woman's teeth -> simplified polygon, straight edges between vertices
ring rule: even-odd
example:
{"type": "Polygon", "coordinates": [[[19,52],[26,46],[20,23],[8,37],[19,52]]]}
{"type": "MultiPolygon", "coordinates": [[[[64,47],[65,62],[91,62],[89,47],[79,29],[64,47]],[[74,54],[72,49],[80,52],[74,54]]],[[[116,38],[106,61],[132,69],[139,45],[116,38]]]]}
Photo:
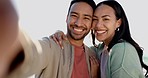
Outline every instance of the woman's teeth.
{"type": "Polygon", "coordinates": [[[101,34],[107,32],[105,31],[97,31],[98,34],[101,34]]]}

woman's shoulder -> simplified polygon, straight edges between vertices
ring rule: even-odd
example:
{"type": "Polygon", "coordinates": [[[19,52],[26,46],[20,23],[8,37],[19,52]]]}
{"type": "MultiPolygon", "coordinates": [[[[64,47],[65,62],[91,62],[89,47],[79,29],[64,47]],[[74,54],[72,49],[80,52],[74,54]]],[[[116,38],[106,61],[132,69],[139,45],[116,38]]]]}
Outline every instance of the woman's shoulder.
{"type": "Polygon", "coordinates": [[[121,57],[123,59],[133,57],[137,57],[137,53],[136,49],[133,45],[126,41],[122,41],[122,42],[116,44],[111,48],[110,52],[110,56],[114,57],[118,56],[116,57],[121,57]]]}
{"type": "Polygon", "coordinates": [[[136,51],[135,47],[133,45],[126,41],[121,41],[123,42],[120,42],[116,44],[112,47],[112,50],[117,51],[123,51],[121,50],[125,51],[128,50],[132,51],[136,51]]]}
{"type": "Polygon", "coordinates": [[[137,52],[133,45],[132,45],[129,43],[125,41],[118,43],[114,45],[111,49],[109,53],[110,57],[110,59],[114,60],[115,62],[115,59],[117,63],[117,59],[120,65],[121,65],[126,61],[124,60],[128,60],[132,58],[137,58],[138,57],[137,52]]]}
{"type": "Polygon", "coordinates": [[[119,69],[122,70],[126,70],[124,71],[132,76],[141,74],[142,76],[141,70],[142,72],[141,67],[141,66],[139,58],[136,50],[134,46],[126,41],[122,41],[122,42],[116,44],[112,47],[112,51],[110,55],[112,57],[110,57],[112,69],[114,72],[115,73],[115,70],[116,72],[117,74],[119,71],[116,71],[117,70],[119,69]],[[136,73],[133,73],[134,72],[136,73]]]}
{"type": "Polygon", "coordinates": [[[137,53],[136,49],[133,45],[128,42],[124,40],[125,41],[120,42],[116,44],[111,48],[110,53],[112,55],[117,55],[121,57],[123,57],[127,55],[129,56],[130,55],[137,55],[137,53]]]}

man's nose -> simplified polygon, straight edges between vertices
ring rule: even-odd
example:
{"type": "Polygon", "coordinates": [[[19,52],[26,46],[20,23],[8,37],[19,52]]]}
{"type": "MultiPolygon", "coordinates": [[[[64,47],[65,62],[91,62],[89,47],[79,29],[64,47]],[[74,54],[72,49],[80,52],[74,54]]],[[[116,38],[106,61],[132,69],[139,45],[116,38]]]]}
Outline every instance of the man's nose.
{"type": "Polygon", "coordinates": [[[83,24],[83,20],[79,18],[78,18],[75,23],[77,26],[82,26],[83,24]]]}

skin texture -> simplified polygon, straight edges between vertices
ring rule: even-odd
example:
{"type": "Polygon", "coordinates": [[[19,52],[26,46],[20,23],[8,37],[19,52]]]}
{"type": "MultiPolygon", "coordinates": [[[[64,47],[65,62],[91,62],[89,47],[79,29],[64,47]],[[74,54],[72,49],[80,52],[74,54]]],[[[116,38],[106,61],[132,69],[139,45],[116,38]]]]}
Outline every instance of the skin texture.
{"type": "MultiPolygon", "coordinates": [[[[104,42],[107,46],[112,39],[115,33],[115,30],[120,26],[121,22],[120,18],[118,21],[116,18],[115,13],[114,15],[114,10],[110,7],[106,5],[102,5],[99,7],[97,7],[94,13],[93,21],[92,26],[93,28],[94,26],[95,34],[95,35],[98,41],[104,42]]],[[[99,70],[98,68],[99,64],[97,60],[98,59],[96,59],[92,57],[90,57],[91,69],[92,74],[95,78],[97,76],[99,72],[98,70],[99,70]]],[[[61,41],[62,43],[62,39],[65,39],[64,33],[60,32],[56,32],[58,33],[55,33],[53,39],[55,39],[55,41],[62,46],[61,41]],[[61,37],[59,36],[62,35],[61,37]]]]}
{"type": "MultiPolygon", "coordinates": [[[[71,9],[68,15],[67,16],[67,21],[66,19],[67,25],[67,37],[69,41],[73,44],[78,46],[82,46],[83,44],[84,37],[87,35],[92,27],[91,23],[92,25],[93,10],[89,5],[83,2],[78,2],[80,3],[74,3],[76,4],[72,5],[71,9]],[[83,8],[84,7],[86,8],[83,8]]],[[[91,68],[92,78],[97,78],[98,76],[98,72],[95,71],[98,71],[99,65],[98,60],[93,56],[91,57],[90,58],[91,68]]],[[[60,35],[57,34],[57,37],[62,39],[65,38],[64,33],[60,32],[62,33],[59,33],[60,35]],[[63,33],[63,38],[61,38],[61,36],[63,33]]],[[[56,42],[61,45],[61,41],[62,42],[61,40],[60,43],[56,42]]],[[[54,36],[53,38],[56,40],[56,39],[54,36]]]]}
{"type": "Polygon", "coordinates": [[[16,12],[10,0],[1,0],[0,3],[0,18],[1,16],[0,21],[0,37],[1,37],[0,41],[1,45],[0,46],[0,50],[5,51],[5,46],[10,47],[12,45],[12,41],[13,43],[16,39],[18,31],[18,17],[16,12]],[[5,44],[6,43],[8,44],[5,44]]]}
{"type": "MultiPolygon", "coordinates": [[[[16,56],[22,49],[22,47],[18,39],[18,34],[19,30],[18,23],[18,17],[14,7],[13,6],[10,0],[1,0],[0,3],[0,36],[3,38],[1,39],[0,40],[0,69],[1,67],[0,74],[0,78],[4,78],[9,75],[9,69],[10,65],[16,56]]],[[[73,4],[70,10],[66,20],[67,24],[67,29],[68,31],[67,36],[70,42],[75,45],[80,46],[84,45],[83,44],[84,37],[88,34],[91,28],[92,18],[93,14],[93,10],[90,5],[87,4],[83,2],[80,2],[73,4]],[[83,7],[80,7],[81,6],[83,7]],[[83,8],[84,7],[86,8],[83,8]]]]}
{"type": "MultiPolygon", "coordinates": [[[[62,44],[62,40],[68,40],[73,44],[78,46],[82,46],[83,44],[84,37],[89,33],[90,29],[92,29],[92,24],[93,10],[89,5],[83,2],[78,2],[80,3],[76,3],[72,5],[71,10],[70,10],[68,15],[67,16],[67,21],[66,19],[67,25],[67,32],[68,30],[66,37],[65,35],[62,31],[58,31],[51,36],[51,39],[52,37],[54,41],[62,47],[60,48],[63,48],[62,44]]],[[[99,70],[99,63],[97,59],[96,60],[95,56],[91,56],[93,57],[90,57],[91,70],[92,78],[98,78],[98,73],[100,72],[95,72],[99,70]]]]}
{"type": "Polygon", "coordinates": [[[17,41],[18,33],[18,17],[15,9],[12,4],[10,0],[1,0],[0,3],[0,78],[5,78],[5,76],[7,76],[9,70],[9,66],[15,57],[19,52],[20,44],[18,40],[17,41]]]}
{"type": "MultiPolygon", "coordinates": [[[[94,13],[93,21],[92,26],[92,28],[93,26],[95,31],[95,35],[97,39],[97,40],[105,43],[105,45],[108,45],[112,39],[115,33],[115,30],[119,27],[121,23],[121,19],[117,20],[115,14],[113,13],[115,13],[113,9],[109,6],[105,5],[100,5],[102,6],[97,7],[94,13]]],[[[94,77],[94,78],[99,76],[99,67],[98,69],[99,64],[97,60],[98,59],[96,59],[92,57],[90,57],[91,69],[92,76],[94,77]]],[[[57,36],[56,34],[60,34],[59,33],[63,35],[63,33],[62,32],[56,33],[55,36],[57,37],[53,39],[58,39],[58,38],[61,40],[55,40],[59,42],[56,43],[59,43],[61,45],[60,43],[62,42],[61,39],[66,37],[64,36],[60,37],[59,35],[57,36]]]]}
{"type": "Polygon", "coordinates": [[[107,45],[109,44],[113,37],[115,33],[115,30],[120,26],[121,22],[120,18],[118,21],[116,18],[114,10],[109,6],[107,5],[102,5],[98,7],[97,8],[95,11],[93,19],[94,19],[93,24],[95,32],[95,36],[99,42],[100,41],[103,42],[107,45]]]}
{"type": "Polygon", "coordinates": [[[83,2],[81,2],[73,4],[69,13],[67,16],[67,21],[66,19],[67,25],[67,29],[68,33],[67,31],[67,36],[70,42],[75,45],[80,46],[82,46],[84,38],[89,32],[91,28],[92,19],[93,9],[88,4],[83,2]],[[86,8],[83,8],[84,7],[86,8]]]}

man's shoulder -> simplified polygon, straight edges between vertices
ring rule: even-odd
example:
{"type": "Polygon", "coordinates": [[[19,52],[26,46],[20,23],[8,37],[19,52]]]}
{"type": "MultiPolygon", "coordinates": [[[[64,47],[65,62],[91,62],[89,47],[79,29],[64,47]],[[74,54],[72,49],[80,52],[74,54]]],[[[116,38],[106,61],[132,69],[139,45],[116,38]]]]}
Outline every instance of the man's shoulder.
{"type": "Polygon", "coordinates": [[[85,45],[85,52],[86,52],[90,55],[95,55],[95,54],[94,50],[89,47],[85,45]]]}
{"type": "MultiPolygon", "coordinates": [[[[62,49],[60,45],[53,40],[52,38],[48,37],[43,37],[41,41],[40,39],[40,42],[45,43],[45,44],[50,46],[52,48],[56,49],[60,49],[61,50],[62,49]]],[[[64,48],[65,49],[70,49],[72,46],[68,40],[64,40],[63,42],[62,40],[62,44],[64,48]]]]}

